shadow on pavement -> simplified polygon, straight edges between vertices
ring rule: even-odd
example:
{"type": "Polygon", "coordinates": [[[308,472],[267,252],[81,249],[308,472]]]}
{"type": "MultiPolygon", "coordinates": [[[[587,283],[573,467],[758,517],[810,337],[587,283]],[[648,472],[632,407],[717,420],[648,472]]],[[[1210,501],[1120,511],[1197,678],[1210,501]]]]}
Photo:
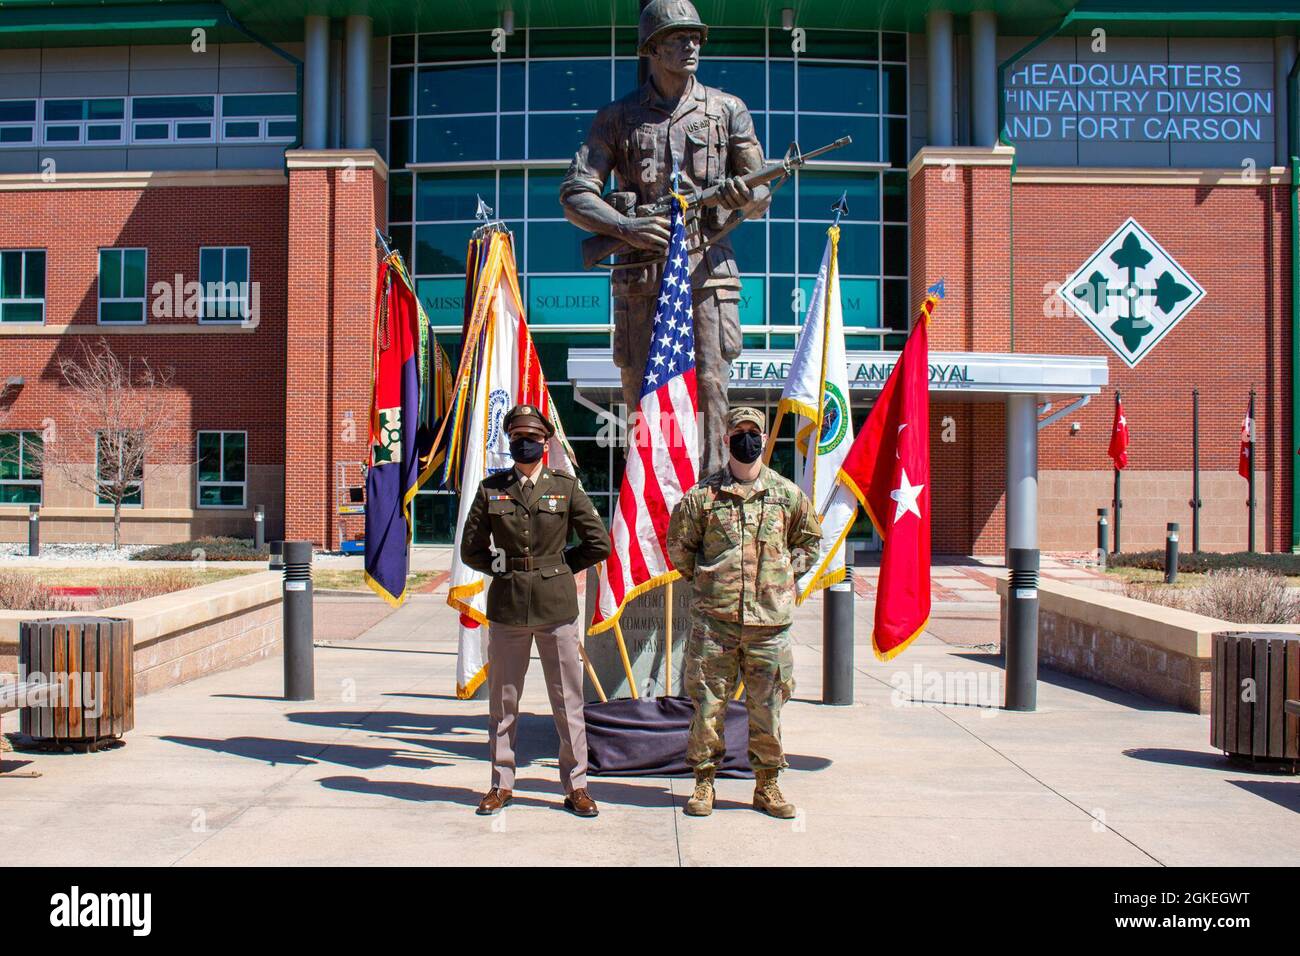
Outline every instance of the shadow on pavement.
{"type": "MultiPolygon", "coordinates": [[[[473,808],[477,806],[487,787],[480,791],[459,787],[399,781],[376,781],[354,776],[323,777],[319,782],[326,789],[383,796],[399,800],[427,803],[443,802],[473,808]]],[[[516,790],[514,800],[515,805],[538,806],[549,806],[553,801],[536,799],[522,795],[516,790]]]]}
{"type": "MultiPolygon", "coordinates": [[[[1183,708],[1142,697],[1134,693],[1045,667],[1040,667],[1038,675],[1040,682],[1079,692],[1132,710],[1158,712],[1189,713],[1183,708]]],[[[964,653],[957,647],[953,647],[952,657],[968,660],[1003,668],[1003,658],[1001,654],[980,653],[964,653]]]]}
{"type": "Polygon", "coordinates": [[[1282,807],[1295,813],[1300,813],[1300,782],[1265,781],[1245,780],[1230,780],[1231,784],[1277,804],[1282,807]]]}
{"type": "Polygon", "coordinates": [[[1208,769],[1226,770],[1230,768],[1229,761],[1219,753],[1163,748],[1132,748],[1123,751],[1124,755],[1132,758],[1150,762],[1208,769]]]}
{"type": "Polygon", "coordinates": [[[381,746],[375,747],[258,737],[235,737],[224,739],[212,739],[164,735],[158,739],[181,745],[260,761],[272,766],[283,765],[298,765],[305,766],[322,763],[330,763],[360,769],[373,769],[388,766],[422,769],[452,765],[431,760],[410,751],[381,746]]]}

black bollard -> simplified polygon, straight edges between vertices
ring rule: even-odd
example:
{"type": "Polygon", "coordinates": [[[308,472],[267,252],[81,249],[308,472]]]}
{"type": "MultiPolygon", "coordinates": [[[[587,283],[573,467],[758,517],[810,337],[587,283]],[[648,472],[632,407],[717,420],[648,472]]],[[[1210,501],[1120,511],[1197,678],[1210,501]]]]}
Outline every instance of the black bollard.
{"type": "Polygon", "coordinates": [[[1109,546],[1108,541],[1109,522],[1108,518],[1109,508],[1098,508],[1097,539],[1098,564],[1104,569],[1106,565],[1106,558],[1109,546]]]}
{"type": "Polygon", "coordinates": [[[845,580],[826,589],[823,622],[823,703],[827,705],[852,705],[854,697],[854,623],[852,569],[846,563],[845,580]]]}
{"type": "Polygon", "coordinates": [[[1179,523],[1170,521],[1167,525],[1167,532],[1165,554],[1165,584],[1172,584],[1176,582],[1178,570],[1179,544],[1179,523]]]}
{"type": "Polygon", "coordinates": [[[314,692],[312,583],[311,578],[312,544],[306,541],[283,542],[284,572],[283,600],[284,668],[284,699],[289,700],[314,700],[314,692]]]}
{"type": "Polygon", "coordinates": [[[254,518],[254,549],[260,551],[265,545],[265,509],[263,505],[257,505],[255,509],[254,518]]]}
{"type": "Polygon", "coordinates": [[[39,556],[39,506],[34,504],[29,506],[28,528],[29,532],[28,546],[29,550],[29,556],[34,557],[39,556]]]}
{"type": "Polygon", "coordinates": [[[1038,658],[1038,583],[1039,553],[1037,549],[1013,548],[1009,550],[1009,566],[1010,574],[1007,598],[1007,618],[1005,654],[1006,679],[1005,709],[1015,711],[1035,711],[1038,658]]]}
{"type": "Polygon", "coordinates": [[[269,548],[269,570],[275,570],[283,568],[283,548],[284,542],[280,541],[271,541],[269,548]]]}

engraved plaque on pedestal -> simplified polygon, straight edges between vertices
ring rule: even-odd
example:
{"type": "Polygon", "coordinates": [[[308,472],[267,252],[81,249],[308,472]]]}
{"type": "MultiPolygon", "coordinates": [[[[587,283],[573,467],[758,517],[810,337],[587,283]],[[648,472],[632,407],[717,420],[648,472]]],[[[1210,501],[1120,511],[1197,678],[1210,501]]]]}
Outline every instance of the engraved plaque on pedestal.
{"type": "MultiPolygon", "coordinates": [[[[625,606],[620,623],[638,693],[642,697],[655,697],[667,694],[664,645],[664,604],[668,587],[660,586],[641,595],[625,606]]],[[[586,653],[608,699],[631,697],[614,629],[610,628],[597,634],[584,636],[586,653]]],[[[671,693],[675,696],[683,696],[684,651],[690,626],[691,583],[679,580],[673,583],[673,624],[671,693]]],[[[583,622],[589,622],[594,612],[597,593],[597,575],[593,570],[588,575],[583,622]]],[[[587,702],[600,700],[589,675],[584,675],[584,695],[587,702]]]]}

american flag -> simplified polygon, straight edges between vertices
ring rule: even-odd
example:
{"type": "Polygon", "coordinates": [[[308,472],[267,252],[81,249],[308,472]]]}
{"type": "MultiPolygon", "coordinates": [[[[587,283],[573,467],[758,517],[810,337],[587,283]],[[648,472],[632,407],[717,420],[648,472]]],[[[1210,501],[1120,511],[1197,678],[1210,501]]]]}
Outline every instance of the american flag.
{"type": "Polygon", "coordinates": [[[613,553],[601,567],[598,598],[590,634],[614,627],[626,603],[642,593],[679,577],[666,553],[666,536],[671,512],[684,493],[696,483],[699,464],[697,421],[698,406],[689,259],[681,206],[675,203],[671,214],[669,248],[654,321],[653,336],[643,378],[638,411],[630,438],[626,466],[611,530],[613,553]]]}

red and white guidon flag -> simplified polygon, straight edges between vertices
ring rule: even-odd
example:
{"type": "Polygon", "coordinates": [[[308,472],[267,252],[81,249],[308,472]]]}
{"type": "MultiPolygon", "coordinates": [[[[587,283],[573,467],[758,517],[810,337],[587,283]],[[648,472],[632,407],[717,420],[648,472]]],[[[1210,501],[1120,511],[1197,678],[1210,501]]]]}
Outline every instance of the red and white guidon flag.
{"type": "Polygon", "coordinates": [[[673,204],[670,243],[654,321],[653,337],[641,388],[640,400],[617,506],[611,525],[612,555],[601,565],[597,605],[589,631],[593,635],[615,626],[626,604],[638,595],[680,577],[667,555],[666,538],[671,512],[686,491],[696,483],[699,468],[696,371],[689,264],[681,204],[673,204]]]}
{"type": "Polygon", "coordinates": [[[925,628],[930,614],[931,506],[929,456],[928,324],[938,296],[930,294],[895,366],[840,469],[839,480],[849,487],[868,513],[883,544],[872,638],[875,655],[887,661],[902,652],[925,628]]]}
{"type": "Polygon", "coordinates": [[[1239,461],[1238,470],[1240,476],[1248,480],[1250,476],[1250,464],[1253,451],[1253,439],[1254,423],[1249,411],[1243,420],[1240,439],[1239,461]]]}
{"type": "Polygon", "coordinates": [[[1120,471],[1128,465],[1128,455],[1129,435],[1126,417],[1123,410],[1122,402],[1117,395],[1115,406],[1115,413],[1112,434],[1108,449],[1108,455],[1113,459],[1115,468],[1120,471]]]}

